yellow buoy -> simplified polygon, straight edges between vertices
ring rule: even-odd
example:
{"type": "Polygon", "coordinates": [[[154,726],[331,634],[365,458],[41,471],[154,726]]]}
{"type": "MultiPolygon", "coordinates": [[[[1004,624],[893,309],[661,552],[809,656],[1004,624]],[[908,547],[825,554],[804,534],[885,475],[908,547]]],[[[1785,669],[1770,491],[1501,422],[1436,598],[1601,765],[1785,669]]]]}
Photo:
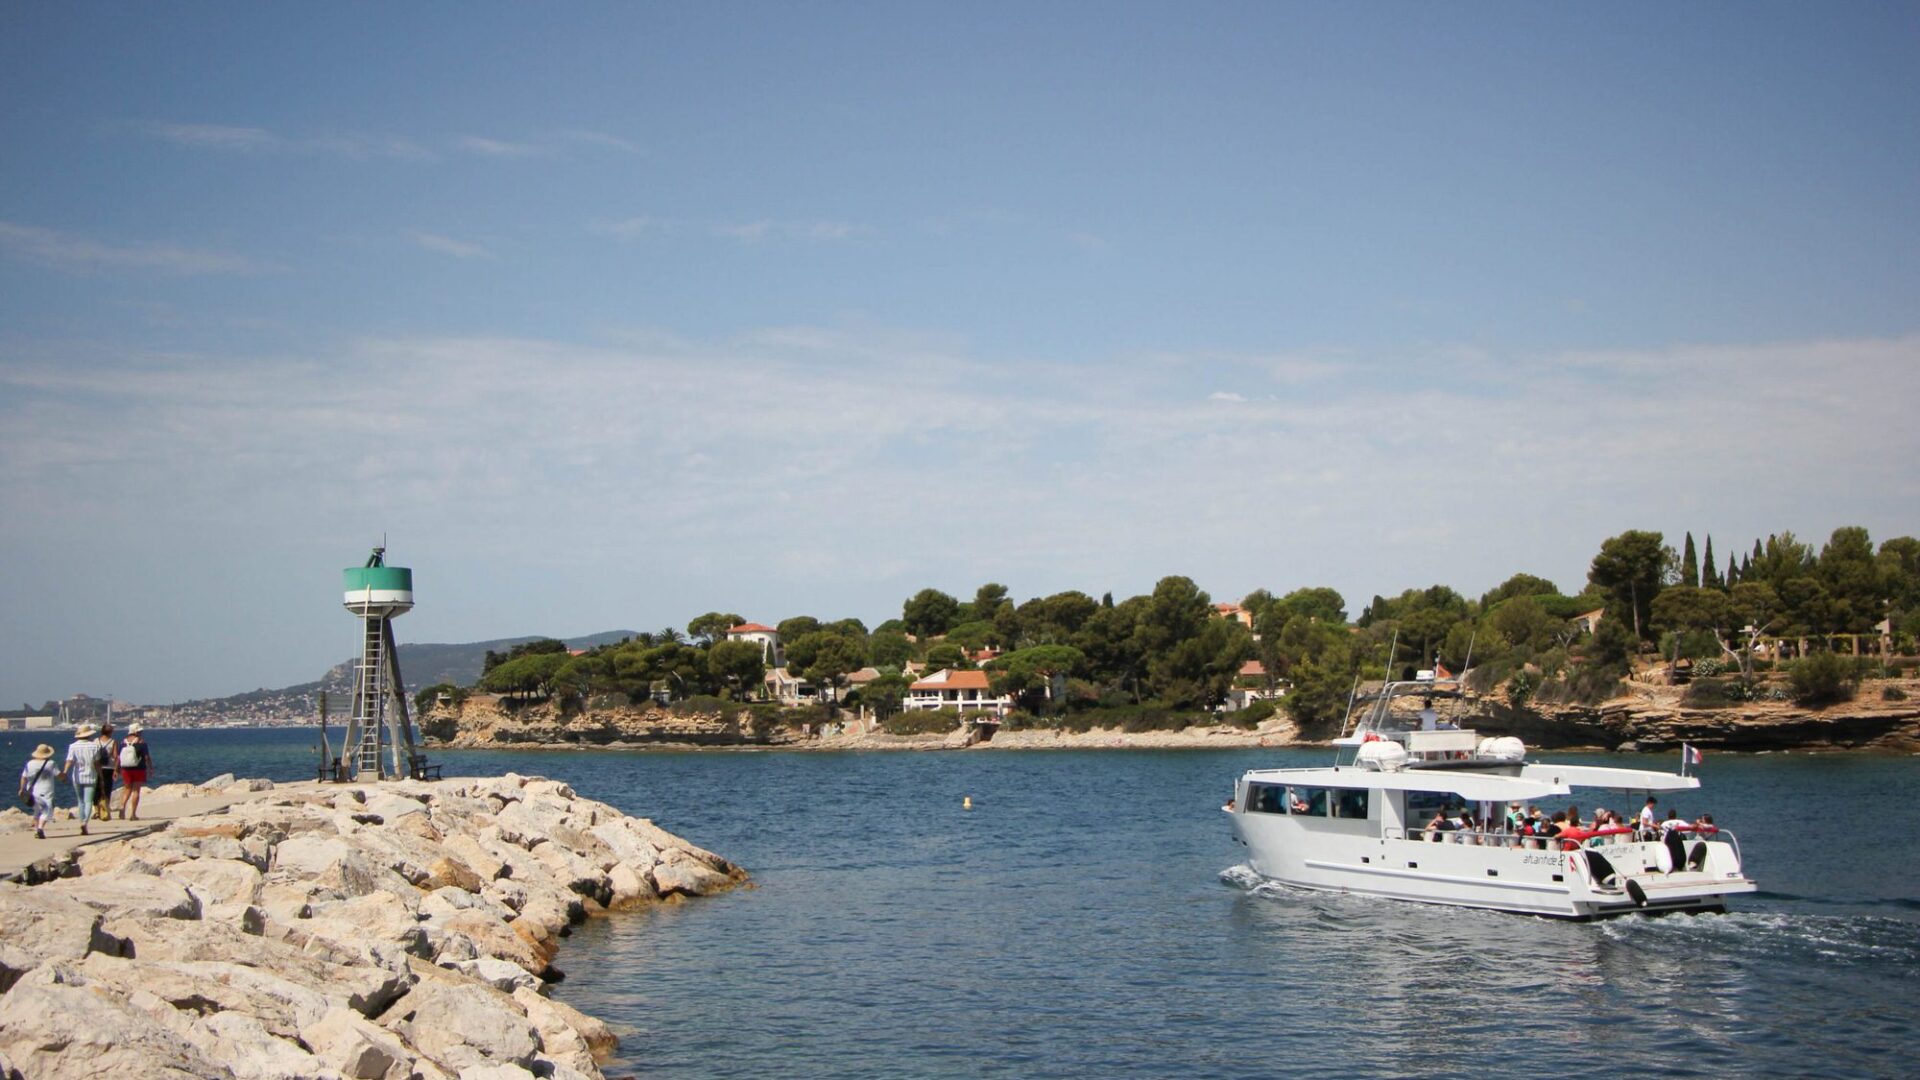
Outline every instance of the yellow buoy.
{"type": "Polygon", "coordinates": [[[963,809],[971,809],[973,804],[970,796],[965,796],[963,799],[963,809]]]}

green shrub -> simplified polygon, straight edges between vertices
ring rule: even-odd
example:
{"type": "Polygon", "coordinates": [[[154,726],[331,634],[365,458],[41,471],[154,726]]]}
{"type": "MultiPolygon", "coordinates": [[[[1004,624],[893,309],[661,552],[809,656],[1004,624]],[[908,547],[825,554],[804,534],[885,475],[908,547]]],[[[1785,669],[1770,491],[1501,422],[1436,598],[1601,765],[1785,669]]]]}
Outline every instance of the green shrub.
{"type": "Polygon", "coordinates": [[[1724,657],[1705,657],[1696,660],[1693,667],[1693,673],[1696,678],[1709,678],[1721,675],[1729,668],[1724,657]]]}
{"type": "Polygon", "coordinates": [[[740,707],[720,698],[708,695],[697,695],[673,702],[666,706],[668,711],[677,715],[704,714],[716,713],[725,718],[730,718],[740,707]]]}
{"type": "Polygon", "coordinates": [[[446,693],[456,709],[467,699],[470,691],[450,683],[439,683],[422,689],[415,694],[413,699],[416,714],[424,714],[436,705],[439,695],[446,693]]]}
{"type": "Polygon", "coordinates": [[[1830,652],[1816,652],[1786,665],[1790,697],[1798,704],[1815,707],[1852,700],[1859,681],[1858,668],[1853,659],[1830,652]]]}
{"type": "Polygon", "coordinates": [[[1533,671],[1523,668],[1513,674],[1505,685],[1510,703],[1516,708],[1524,706],[1527,701],[1541,685],[1541,677],[1533,671]]]}
{"type": "Polygon", "coordinates": [[[1908,700],[1908,695],[1904,690],[1895,686],[1882,687],[1881,694],[1882,700],[1895,702],[1908,700]]]}
{"type": "Polygon", "coordinates": [[[1614,665],[1586,663],[1571,666],[1564,677],[1542,682],[1533,695],[1533,700],[1544,703],[1567,704],[1599,704],[1622,693],[1624,688],[1620,671],[1614,665]]]}
{"type": "Polygon", "coordinates": [[[1245,708],[1229,714],[1230,722],[1239,727],[1250,729],[1271,718],[1279,709],[1273,700],[1263,699],[1252,702],[1245,708]]]}
{"type": "Polygon", "coordinates": [[[1691,683],[1683,696],[1683,705],[1696,708],[1719,708],[1755,700],[1761,694],[1755,684],[1739,678],[1700,678],[1691,683]]]}
{"type": "Polygon", "coordinates": [[[882,729],[889,734],[901,736],[948,733],[954,731],[961,723],[961,716],[957,710],[943,708],[935,710],[903,710],[882,722],[882,729]]]}

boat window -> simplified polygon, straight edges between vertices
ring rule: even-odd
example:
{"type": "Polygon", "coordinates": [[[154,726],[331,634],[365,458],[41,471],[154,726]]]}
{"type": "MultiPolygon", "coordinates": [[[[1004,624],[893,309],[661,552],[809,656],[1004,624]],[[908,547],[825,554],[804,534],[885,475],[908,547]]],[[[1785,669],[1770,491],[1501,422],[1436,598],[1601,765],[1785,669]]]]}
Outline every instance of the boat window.
{"type": "Polygon", "coordinates": [[[1287,813],[1284,798],[1285,790],[1281,785],[1257,783],[1248,783],[1247,812],[1282,814],[1287,813]]]}
{"type": "Polygon", "coordinates": [[[1368,801],[1370,793],[1366,790],[1358,790],[1344,789],[1336,792],[1333,804],[1333,816],[1341,818],[1360,819],[1365,820],[1368,816],[1369,808],[1368,801]]]}
{"type": "Polygon", "coordinates": [[[1315,816],[1325,816],[1327,812],[1328,796],[1327,788],[1290,787],[1288,791],[1288,806],[1291,813],[1315,816]]]}
{"type": "Polygon", "coordinates": [[[1453,817],[1464,804],[1460,797],[1452,793],[1409,791],[1407,795],[1406,820],[1416,825],[1423,825],[1437,812],[1443,812],[1449,817],[1453,817]]]}

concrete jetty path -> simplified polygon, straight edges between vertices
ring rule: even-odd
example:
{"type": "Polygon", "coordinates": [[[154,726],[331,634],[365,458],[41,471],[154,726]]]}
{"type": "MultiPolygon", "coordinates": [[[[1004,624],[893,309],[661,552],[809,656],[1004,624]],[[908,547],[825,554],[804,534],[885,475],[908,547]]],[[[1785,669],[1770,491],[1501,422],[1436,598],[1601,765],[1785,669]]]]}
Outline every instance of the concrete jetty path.
{"type": "MultiPolygon", "coordinates": [[[[89,835],[80,835],[78,819],[55,820],[46,828],[46,839],[36,839],[30,827],[0,832],[0,880],[16,880],[27,867],[51,856],[58,856],[77,848],[157,831],[173,820],[216,811],[231,805],[271,795],[273,790],[160,798],[142,795],[140,821],[94,819],[88,824],[89,835]]],[[[298,783],[278,784],[274,788],[284,795],[288,790],[315,786],[312,781],[298,783]]],[[[62,793],[70,799],[69,788],[62,793]]]]}

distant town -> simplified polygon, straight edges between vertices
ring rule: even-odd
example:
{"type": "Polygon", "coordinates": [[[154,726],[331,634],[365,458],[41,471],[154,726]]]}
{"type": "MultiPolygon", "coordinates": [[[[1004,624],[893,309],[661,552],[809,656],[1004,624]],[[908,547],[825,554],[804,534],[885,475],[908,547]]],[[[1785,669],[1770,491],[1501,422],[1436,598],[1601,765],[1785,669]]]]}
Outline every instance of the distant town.
{"type": "MultiPolygon", "coordinates": [[[[313,725],[319,720],[319,683],[280,690],[262,690],[227,698],[198,700],[168,705],[137,705],[79,693],[65,699],[0,712],[0,730],[67,730],[84,723],[97,725],[110,719],[118,728],[134,722],[153,728],[291,727],[313,725]]],[[[331,698],[334,702],[345,703],[344,690],[331,698]]]]}

